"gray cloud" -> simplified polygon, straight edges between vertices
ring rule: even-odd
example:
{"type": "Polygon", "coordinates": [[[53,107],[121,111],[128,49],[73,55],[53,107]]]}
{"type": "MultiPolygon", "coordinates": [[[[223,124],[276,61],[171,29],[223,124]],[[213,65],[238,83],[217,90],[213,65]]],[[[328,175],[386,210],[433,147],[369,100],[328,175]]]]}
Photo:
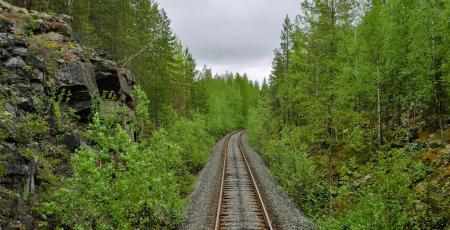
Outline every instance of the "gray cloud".
{"type": "Polygon", "coordinates": [[[165,9],[172,22],[172,28],[185,46],[189,47],[197,61],[200,68],[205,64],[212,68],[213,72],[222,73],[226,71],[235,72],[247,72],[250,78],[261,81],[270,74],[273,50],[279,46],[280,31],[285,15],[295,16],[300,10],[300,4],[298,0],[192,0],[158,0],[161,7],[165,9]]]}

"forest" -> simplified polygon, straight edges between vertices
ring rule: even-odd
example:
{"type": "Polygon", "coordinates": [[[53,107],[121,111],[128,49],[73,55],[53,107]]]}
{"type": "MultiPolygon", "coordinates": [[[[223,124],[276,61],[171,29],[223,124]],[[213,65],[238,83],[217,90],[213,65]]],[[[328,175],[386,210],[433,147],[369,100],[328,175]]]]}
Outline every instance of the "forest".
{"type": "Polygon", "coordinates": [[[250,110],[248,130],[252,143],[260,152],[279,182],[296,201],[303,211],[323,229],[444,229],[449,226],[448,144],[450,136],[449,121],[450,97],[450,2],[437,0],[426,1],[416,0],[328,1],[308,0],[302,2],[302,9],[298,16],[292,19],[286,16],[281,32],[280,45],[275,51],[269,89],[262,91],[257,107],[250,110]]]}
{"type": "MultiPolygon", "coordinates": [[[[40,228],[101,229],[130,229],[134,228],[173,229],[180,225],[188,204],[188,195],[192,192],[196,175],[207,161],[216,141],[230,131],[245,127],[249,109],[256,105],[260,87],[258,83],[249,80],[246,74],[232,73],[214,75],[209,67],[199,68],[189,49],[184,47],[171,29],[170,21],[165,12],[156,2],[145,0],[127,0],[101,1],[34,0],[30,1],[9,1],[14,5],[53,14],[65,14],[69,16],[75,40],[83,45],[85,52],[111,60],[131,70],[138,83],[133,92],[137,103],[132,117],[126,105],[119,106],[114,103],[117,95],[105,93],[93,103],[88,125],[81,134],[86,142],[95,148],[80,147],[72,157],[62,152],[63,157],[49,157],[30,151],[28,157],[39,158],[37,194],[23,200],[31,206],[40,228]],[[67,168],[71,170],[61,173],[60,168],[67,168]],[[134,131],[134,135],[129,136],[130,128],[134,131]]],[[[40,102],[42,108],[26,117],[25,129],[36,129],[36,133],[30,133],[29,141],[41,141],[45,133],[52,128],[50,123],[35,116],[38,111],[41,116],[56,116],[61,137],[66,130],[72,129],[79,117],[64,105],[69,100],[70,92],[55,92],[49,96],[50,105],[40,102]]],[[[4,104],[9,102],[1,98],[0,120],[9,119],[7,111],[3,111],[4,104]]],[[[57,49],[59,44],[52,42],[41,42],[41,45],[52,50],[57,49]]],[[[35,30],[40,21],[31,21],[29,27],[35,30]]],[[[0,166],[0,176],[8,172],[0,166]]],[[[32,34],[25,39],[33,40],[36,36],[32,34]]],[[[9,139],[1,134],[0,141],[9,139]]]]}
{"type": "MultiPolygon", "coordinates": [[[[443,0],[302,0],[297,16],[286,17],[281,28],[280,45],[274,52],[271,76],[264,83],[252,82],[245,73],[226,73],[216,76],[208,66],[199,67],[191,53],[172,31],[170,19],[157,2],[146,0],[9,0],[13,4],[30,9],[69,15],[75,39],[88,51],[115,61],[131,70],[138,83],[133,92],[137,99],[135,116],[131,117],[124,106],[110,106],[115,95],[105,94],[97,100],[83,137],[98,148],[80,148],[68,160],[70,174],[58,177],[45,170],[42,201],[33,205],[33,211],[39,218],[39,227],[78,229],[129,229],[149,227],[155,229],[176,229],[181,223],[197,174],[207,162],[215,142],[233,130],[246,129],[250,144],[257,150],[279,184],[307,217],[321,229],[444,229],[450,226],[449,198],[450,118],[450,1],[443,0]],[[134,139],[128,134],[129,126],[135,130],[134,139]]],[[[54,106],[64,100],[54,100],[54,106]]]]}

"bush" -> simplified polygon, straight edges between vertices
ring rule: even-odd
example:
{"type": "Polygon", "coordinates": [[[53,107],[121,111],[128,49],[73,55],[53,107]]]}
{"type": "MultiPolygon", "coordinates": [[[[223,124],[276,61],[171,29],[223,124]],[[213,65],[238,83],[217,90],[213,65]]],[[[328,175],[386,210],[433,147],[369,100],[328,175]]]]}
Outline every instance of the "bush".
{"type": "MultiPolygon", "coordinates": [[[[42,212],[48,215],[55,215],[60,219],[62,224],[76,228],[121,229],[129,229],[137,227],[150,227],[154,228],[165,227],[174,227],[180,220],[186,201],[181,195],[174,170],[180,168],[181,162],[179,148],[165,146],[163,154],[153,150],[161,143],[156,140],[152,143],[152,148],[144,148],[132,140],[126,130],[118,125],[110,134],[96,114],[93,123],[90,127],[87,136],[89,140],[97,143],[98,149],[81,148],[72,159],[71,164],[74,175],[62,181],[62,185],[42,207],[42,212]]],[[[157,140],[160,134],[154,136],[157,140]]]]}
{"type": "MultiPolygon", "coordinates": [[[[148,108],[148,101],[144,94],[140,94],[137,88],[138,103],[135,117],[130,117],[127,108],[103,99],[99,101],[98,108],[92,118],[92,122],[84,135],[91,147],[85,146],[78,150],[70,161],[72,175],[61,180],[61,185],[47,197],[45,202],[39,207],[39,212],[57,221],[50,221],[61,226],[46,226],[51,228],[62,227],[81,229],[175,229],[181,222],[183,213],[187,205],[187,195],[192,191],[194,180],[194,173],[198,171],[207,160],[211,151],[213,139],[206,131],[206,125],[203,117],[195,115],[192,120],[185,118],[180,118],[166,129],[162,128],[151,134],[146,130],[150,129],[151,123],[145,120],[149,117],[148,108]],[[130,124],[136,133],[130,132],[130,124]]],[[[41,225],[45,226],[49,224],[42,221],[41,225]]]]}
{"type": "Polygon", "coordinates": [[[359,186],[340,191],[338,196],[350,189],[355,199],[349,202],[344,209],[334,217],[322,219],[318,221],[322,229],[417,229],[430,228],[431,223],[426,220],[430,208],[411,190],[412,185],[417,170],[421,170],[424,166],[417,165],[417,162],[412,159],[412,153],[403,150],[393,150],[385,154],[381,154],[377,161],[359,169],[362,174],[367,174],[369,179],[361,181],[359,186]]]}
{"type": "Polygon", "coordinates": [[[208,134],[205,120],[204,116],[198,114],[194,114],[192,121],[186,118],[182,118],[177,121],[168,127],[168,134],[172,142],[177,143],[181,147],[182,151],[182,155],[183,161],[186,166],[191,173],[197,173],[207,161],[210,155],[211,149],[210,147],[214,144],[214,139],[208,134]]]}
{"type": "Polygon", "coordinates": [[[15,126],[17,133],[17,138],[21,141],[25,143],[29,142],[35,139],[42,139],[43,135],[47,132],[48,128],[48,125],[46,121],[40,116],[36,114],[29,114],[27,115],[26,115],[23,121],[16,124],[15,126]]]}
{"type": "Polygon", "coordinates": [[[271,172],[277,181],[294,200],[303,212],[308,214],[320,216],[329,199],[329,195],[327,183],[321,178],[312,159],[308,158],[306,154],[307,150],[307,146],[298,142],[297,135],[297,130],[285,131],[282,138],[278,139],[269,140],[261,153],[264,160],[271,168],[271,172]]]}

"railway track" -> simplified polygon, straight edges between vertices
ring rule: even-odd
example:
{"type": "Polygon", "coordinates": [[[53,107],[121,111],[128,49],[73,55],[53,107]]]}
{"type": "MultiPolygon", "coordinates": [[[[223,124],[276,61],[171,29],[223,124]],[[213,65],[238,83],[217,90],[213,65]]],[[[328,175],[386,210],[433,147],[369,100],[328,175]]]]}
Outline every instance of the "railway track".
{"type": "Polygon", "coordinates": [[[271,221],[268,214],[253,174],[242,147],[242,131],[238,131],[229,135],[224,143],[223,158],[220,193],[219,197],[214,230],[225,229],[273,229],[271,221]]]}

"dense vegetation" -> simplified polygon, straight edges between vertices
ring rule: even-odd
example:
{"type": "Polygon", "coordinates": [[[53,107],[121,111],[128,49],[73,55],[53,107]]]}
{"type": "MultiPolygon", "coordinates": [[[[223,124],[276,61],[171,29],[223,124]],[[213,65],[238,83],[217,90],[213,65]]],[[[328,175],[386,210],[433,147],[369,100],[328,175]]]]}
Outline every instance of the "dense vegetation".
{"type": "Polygon", "coordinates": [[[448,179],[450,86],[450,23],[450,2],[438,0],[340,1],[306,0],[302,2],[302,11],[293,23],[288,16],[283,26],[280,47],[275,53],[269,89],[262,92],[262,97],[257,107],[250,111],[248,128],[251,143],[259,149],[278,181],[295,200],[306,214],[317,222],[318,226],[325,229],[446,229],[450,224],[448,179]]]}
{"type": "MultiPolygon", "coordinates": [[[[66,156],[58,162],[68,169],[62,176],[51,171],[58,166],[53,161],[48,163],[48,175],[40,175],[51,180],[45,188],[43,200],[34,210],[40,217],[40,227],[53,228],[59,227],[82,229],[131,229],[135,228],[174,229],[180,224],[187,205],[187,198],[193,187],[195,176],[207,161],[215,142],[227,132],[245,127],[248,109],[255,105],[260,87],[248,79],[246,75],[228,73],[214,76],[211,69],[204,67],[203,71],[197,70],[196,63],[188,49],[184,49],[170,28],[170,20],[156,2],[144,0],[96,1],[69,1],[65,0],[45,1],[9,1],[15,4],[36,10],[68,14],[72,19],[71,23],[76,40],[85,45],[85,50],[95,55],[113,60],[131,69],[139,84],[133,93],[137,98],[137,105],[132,113],[127,106],[117,105],[114,93],[106,93],[92,102],[92,114],[87,128],[81,134],[86,143],[71,156],[66,156]]],[[[56,91],[49,97],[52,102],[50,112],[57,108],[62,124],[70,122],[71,111],[63,109],[66,95],[56,91]]],[[[49,125],[45,120],[38,119],[39,123],[46,129],[49,125]]],[[[40,126],[33,128],[30,123],[24,128],[39,131],[40,126]]]]}
{"type": "MultiPolygon", "coordinates": [[[[449,178],[450,134],[449,124],[450,96],[450,2],[443,0],[302,0],[302,12],[292,21],[288,16],[283,25],[280,48],[276,50],[269,85],[252,83],[245,75],[227,73],[222,76],[214,76],[207,67],[199,72],[192,56],[171,31],[169,19],[156,2],[145,0],[74,0],[11,0],[10,2],[32,9],[70,14],[76,38],[93,51],[115,60],[131,69],[141,85],[135,90],[138,100],[135,117],[130,116],[125,107],[113,106],[106,95],[96,103],[89,126],[83,135],[93,148],[81,147],[69,160],[71,174],[60,178],[52,178],[45,201],[36,211],[45,217],[41,223],[71,228],[175,228],[180,222],[195,175],[207,160],[214,140],[230,130],[247,127],[251,144],[258,149],[277,180],[303,211],[323,229],[445,229],[450,225],[449,200],[449,178]],[[136,133],[133,138],[129,133],[131,129],[136,133]]],[[[46,134],[48,124],[35,115],[30,115],[22,127],[23,138],[35,139],[46,134]]]]}
{"type": "Polygon", "coordinates": [[[201,75],[197,73],[195,61],[189,51],[183,47],[170,28],[170,21],[164,10],[160,8],[156,2],[145,0],[128,0],[94,1],[79,0],[75,1],[61,0],[48,1],[34,0],[10,1],[34,9],[69,14],[72,18],[72,27],[76,36],[76,39],[95,51],[130,68],[140,84],[142,89],[149,96],[151,110],[150,115],[155,127],[163,126],[167,117],[171,116],[171,110],[177,113],[186,114],[190,111],[195,110],[206,111],[206,89],[205,82],[201,75]]]}

